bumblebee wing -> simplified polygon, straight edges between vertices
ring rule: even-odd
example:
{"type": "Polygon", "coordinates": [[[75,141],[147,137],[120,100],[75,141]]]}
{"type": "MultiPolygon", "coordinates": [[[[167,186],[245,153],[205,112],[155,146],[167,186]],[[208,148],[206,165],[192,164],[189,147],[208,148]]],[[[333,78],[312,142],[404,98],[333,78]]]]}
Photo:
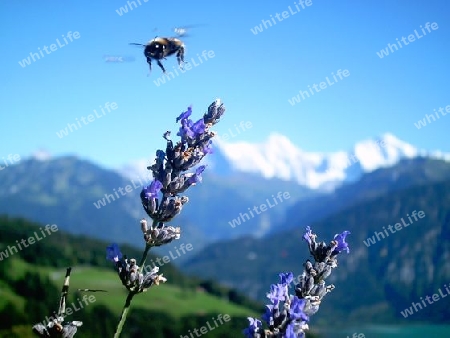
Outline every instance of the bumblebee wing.
{"type": "Polygon", "coordinates": [[[186,25],[175,27],[173,29],[174,33],[179,37],[183,37],[190,36],[188,33],[188,31],[192,28],[198,27],[201,26],[205,26],[205,24],[193,24],[191,25],[186,25]]]}
{"type": "Polygon", "coordinates": [[[129,45],[134,45],[143,46],[147,46],[145,44],[135,43],[129,43],[129,45]]]}

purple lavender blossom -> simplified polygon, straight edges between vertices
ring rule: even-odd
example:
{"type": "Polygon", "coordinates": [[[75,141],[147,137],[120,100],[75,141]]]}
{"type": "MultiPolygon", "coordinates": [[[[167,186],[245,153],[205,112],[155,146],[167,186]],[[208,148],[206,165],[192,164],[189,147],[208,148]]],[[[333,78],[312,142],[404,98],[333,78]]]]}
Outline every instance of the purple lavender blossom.
{"type": "Polygon", "coordinates": [[[195,133],[192,129],[192,124],[193,126],[192,120],[188,119],[182,119],[181,122],[181,126],[178,131],[177,136],[180,136],[183,142],[187,142],[188,138],[193,138],[195,137],[195,133]]]}
{"type": "Polygon", "coordinates": [[[293,281],[293,273],[291,272],[287,272],[289,273],[280,273],[279,275],[281,280],[281,284],[288,285],[293,281]]]}
{"type": "Polygon", "coordinates": [[[307,226],[303,239],[307,241],[309,250],[315,261],[313,264],[309,259],[303,264],[304,269],[295,288],[295,295],[289,295],[289,286],[293,280],[293,274],[290,272],[279,273],[281,283],[271,285],[270,290],[267,296],[272,304],[267,305],[262,318],[268,327],[264,330],[262,329],[255,330],[254,321],[251,321],[250,327],[244,332],[246,337],[259,338],[279,337],[288,338],[305,338],[305,330],[309,329],[308,323],[310,316],[317,312],[324,296],[335,288],[334,284],[326,285],[326,278],[329,277],[333,269],[337,267],[337,255],[342,251],[349,251],[348,243],[345,242],[346,237],[350,232],[346,231],[334,236],[334,240],[330,241],[328,245],[324,242],[316,242],[317,235],[313,233],[311,228],[307,226]]]}
{"type": "Polygon", "coordinates": [[[111,245],[106,248],[106,259],[111,261],[114,262],[118,262],[121,258],[122,260],[122,254],[120,251],[119,247],[116,243],[112,243],[111,245]]]}
{"type": "Polygon", "coordinates": [[[266,311],[261,318],[270,326],[271,325],[273,325],[273,315],[274,305],[266,305],[266,311]]]}
{"type": "Polygon", "coordinates": [[[199,167],[196,170],[195,174],[188,179],[189,184],[195,184],[200,182],[200,183],[202,182],[202,178],[201,175],[207,166],[203,165],[199,167]]]}
{"type": "MultiPolygon", "coordinates": [[[[208,129],[215,124],[225,111],[224,105],[218,100],[217,100],[208,107],[208,112],[195,123],[190,119],[192,112],[192,107],[188,107],[188,109],[177,117],[175,121],[180,122],[181,126],[177,135],[180,136],[180,140],[175,143],[170,138],[170,131],[165,132],[163,137],[166,141],[166,151],[158,150],[156,153],[155,163],[147,168],[152,171],[153,176],[155,180],[150,186],[144,188],[141,193],[141,198],[143,206],[147,214],[155,223],[164,222],[168,222],[181,212],[183,205],[188,202],[188,197],[180,195],[193,185],[202,181],[201,175],[207,166],[199,166],[193,174],[186,171],[198,165],[206,155],[212,153],[211,146],[212,142],[211,139],[216,135],[208,129]],[[158,198],[159,191],[161,191],[162,196],[158,198]]],[[[165,244],[166,242],[159,241],[159,243],[165,244]]]]}
{"type": "Polygon", "coordinates": [[[301,299],[296,296],[294,296],[291,301],[290,309],[289,314],[291,319],[295,319],[296,320],[300,319],[305,322],[309,320],[309,317],[303,312],[306,302],[304,299],[301,299]]]}
{"type": "Polygon", "coordinates": [[[187,111],[182,113],[176,118],[176,120],[177,124],[180,120],[185,120],[189,118],[189,117],[192,113],[192,106],[189,106],[187,111]]]}
{"type": "Polygon", "coordinates": [[[287,326],[286,331],[284,337],[287,338],[298,338],[296,334],[295,333],[294,327],[294,323],[292,323],[287,326]]]}
{"type": "Polygon", "coordinates": [[[187,118],[191,115],[192,110],[188,107],[188,111],[182,114],[177,118],[177,122],[181,120],[181,126],[178,131],[177,136],[181,136],[182,142],[188,142],[189,144],[189,139],[193,140],[198,138],[205,133],[206,127],[203,117],[194,123],[191,119],[187,118]]]}
{"type": "Polygon", "coordinates": [[[141,199],[144,200],[148,201],[149,200],[152,198],[157,198],[158,196],[159,191],[161,190],[163,186],[161,182],[157,180],[155,180],[148,186],[143,188],[141,192],[141,199]]]}
{"type": "Polygon", "coordinates": [[[344,250],[348,253],[349,253],[349,249],[348,245],[345,241],[346,236],[351,233],[349,231],[345,231],[340,234],[336,234],[334,237],[334,239],[337,243],[337,245],[332,254],[337,254],[344,250]]]}
{"type": "Polygon", "coordinates": [[[296,323],[292,322],[287,326],[285,334],[284,333],[283,338],[304,338],[305,336],[304,332],[300,329],[295,327],[298,326],[296,323]],[[297,331],[299,332],[296,332],[297,331]]]}
{"type": "Polygon", "coordinates": [[[284,285],[280,284],[272,284],[270,290],[270,291],[267,295],[267,297],[276,307],[280,302],[285,300],[285,293],[286,295],[285,289],[286,289],[284,285]]]}
{"type": "Polygon", "coordinates": [[[211,140],[203,146],[202,150],[203,154],[207,155],[208,154],[212,154],[213,152],[212,146],[212,142],[211,140]]]}
{"type": "Polygon", "coordinates": [[[257,334],[262,325],[262,324],[260,320],[249,317],[248,316],[249,323],[249,327],[246,328],[243,332],[243,333],[247,338],[251,338],[255,337],[255,334],[257,334]]]}
{"type": "Polygon", "coordinates": [[[311,246],[311,241],[312,231],[310,227],[308,225],[306,228],[306,231],[304,235],[303,234],[303,239],[305,239],[311,246]]]}
{"type": "Polygon", "coordinates": [[[203,118],[200,119],[192,125],[191,129],[195,135],[194,137],[201,136],[199,135],[203,134],[206,128],[206,126],[204,122],[203,118]]]}

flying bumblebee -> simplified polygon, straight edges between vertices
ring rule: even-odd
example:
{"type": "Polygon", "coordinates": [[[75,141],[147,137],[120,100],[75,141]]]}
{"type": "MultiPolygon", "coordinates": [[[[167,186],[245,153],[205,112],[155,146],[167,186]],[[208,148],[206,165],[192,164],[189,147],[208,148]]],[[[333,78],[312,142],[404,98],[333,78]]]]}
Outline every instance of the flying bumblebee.
{"type": "Polygon", "coordinates": [[[144,53],[151,72],[152,66],[152,59],[156,61],[159,67],[166,73],[166,71],[163,65],[160,60],[165,59],[169,56],[176,54],[177,60],[180,67],[183,65],[184,61],[185,45],[180,39],[172,37],[156,37],[145,44],[131,43],[131,45],[139,45],[144,46],[144,53]]]}
{"type": "Polygon", "coordinates": [[[185,47],[184,43],[178,37],[186,36],[188,30],[192,27],[196,27],[193,25],[190,26],[178,27],[174,28],[174,31],[177,37],[156,37],[148,42],[147,44],[131,43],[129,45],[137,45],[145,47],[144,50],[144,56],[145,56],[151,72],[152,68],[152,60],[156,60],[157,64],[163,71],[163,73],[167,73],[161,61],[166,58],[175,54],[177,58],[178,65],[182,67],[184,63],[185,47]]]}

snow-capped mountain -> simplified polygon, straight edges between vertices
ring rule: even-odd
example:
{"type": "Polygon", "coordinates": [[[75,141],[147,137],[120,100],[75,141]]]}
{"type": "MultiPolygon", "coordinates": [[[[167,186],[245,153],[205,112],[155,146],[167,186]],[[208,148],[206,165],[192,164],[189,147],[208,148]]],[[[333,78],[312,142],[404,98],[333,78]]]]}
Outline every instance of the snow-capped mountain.
{"type": "MultiPolygon", "coordinates": [[[[258,144],[244,142],[228,143],[219,140],[215,141],[214,155],[208,157],[206,161],[214,173],[220,175],[229,175],[240,172],[256,174],[266,178],[277,178],[288,181],[294,181],[303,186],[317,190],[332,190],[344,182],[350,182],[358,180],[362,175],[380,168],[394,165],[404,158],[413,158],[419,156],[426,156],[450,161],[450,154],[420,150],[412,145],[400,140],[390,133],[385,134],[378,138],[363,140],[355,144],[350,151],[338,151],[330,153],[306,152],[294,144],[284,135],[272,133],[265,142],[258,144]]],[[[146,177],[149,173],[144,169],[152,163],[148,159],[132,162],[120,169],[121,173],[129,177],[146,177]]]]}
{"type": "Polygon", "coordinates": [[[41,161],[46,161],[52,158],[52,156],[49,151],[48,151],[45,149],[39,149],[37,150],[31,154],[31,157],[41,161]]]}

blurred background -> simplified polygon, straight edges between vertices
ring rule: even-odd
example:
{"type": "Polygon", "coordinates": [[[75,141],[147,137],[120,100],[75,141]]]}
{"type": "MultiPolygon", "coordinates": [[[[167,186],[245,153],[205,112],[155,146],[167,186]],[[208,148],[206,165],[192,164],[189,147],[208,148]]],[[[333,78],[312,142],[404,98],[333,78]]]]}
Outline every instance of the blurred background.
{"type": "Polygon", "coordinates": [[[239,337],[249,316],[260,317],[271,284],[278,282],[278,272],[290,271],[299,276],[309,253],[301,235],[308,224],[323,242],[348,229],[350,253],[339,256],[339,265],[328,280],[337,288],[325,297],[319,312],[311,318],[309,337],[345,337],[360,333],[368,337],[448,337],[450,278],[450,144],[448,137],[450,114],[448,51],[450,46],[449,5],[446,1],[287,1],[248,3],[237,2],[179,1],[91,1],[1,1],[0,18],[2,53],[0,108],[0,337],[31,337],[31,327],[56,310],[66,267],[73,266],[69,302],[79,308],[79,299],[88,294],[96,299],[67,318],[84,321],[76,337],[111,337],[127,294],[105,256],[105,247],[115,241],[129,257],[140,257],[144,244],[138,220],[146,216],[139,199],[140,190],[152,180],[146,167],[153,163],[156,150],[165,148],[164,132],[170,129],[175,140],[178,127],[174,119],[192,104],[193,119],[199,119],[213,101],[219,97],[228,109],[215,129],[214,153],[208,156],[203,182],[188,190],[189,202],[171,224],[182,228],[182,238],[151,253],[149,259],[168,279],[168,283],[136,297],[122,337],[192,337],[195,328],[212,325],[205,337],[239,337]],[[175,56],[162,61],[168,73],[164,75],[155,62],[150,73],[141,45],[157,36],[178,37],[186,44],[185,71],[178,70],[175,56]],[[228,314],[231,320],[214,328],[217,316],[228,314]],[[81,293],[77,288],[105,289],[107,293],[81,293]],[[19,243],[31,236],[37,239],[29,247],[19,243]],[[57,225],[57,232],[45,232],[46,225],[57,225]]]}

